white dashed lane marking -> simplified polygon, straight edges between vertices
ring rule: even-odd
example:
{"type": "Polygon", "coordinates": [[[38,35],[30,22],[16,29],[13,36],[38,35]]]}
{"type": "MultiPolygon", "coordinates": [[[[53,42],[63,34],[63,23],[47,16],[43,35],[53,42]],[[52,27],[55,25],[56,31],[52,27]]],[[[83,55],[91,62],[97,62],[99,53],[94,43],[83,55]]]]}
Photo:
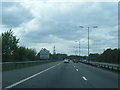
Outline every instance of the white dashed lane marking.
{"type": "Polygon", "coordinates": [[[78,69],[75,70],[78,71],[78,69]]]}
{"type": "Polygon", "coordinates": [[[83,79],[86,80],[87,80],[86,77],[82,76],[83,79]]]}

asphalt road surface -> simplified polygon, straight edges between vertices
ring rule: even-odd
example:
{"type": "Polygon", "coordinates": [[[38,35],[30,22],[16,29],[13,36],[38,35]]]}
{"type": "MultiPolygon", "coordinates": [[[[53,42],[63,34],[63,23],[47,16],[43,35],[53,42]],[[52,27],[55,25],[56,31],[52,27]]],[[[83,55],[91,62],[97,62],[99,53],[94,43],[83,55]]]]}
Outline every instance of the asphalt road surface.
{"type": "Polygon", "coordinates": [[[58,62],[57,62],[46,64],[40,65],[32,67],[25,68],[8,71],[4,71],[2,75],[3,75],[3,80],[2,85],[3,89],[8,88],[118,88],[118,73],[110,71],[105,70],[95,67],[81,63],[73,63],[72,61],[68,63],[65,63],[62,61],[58,62]]]}

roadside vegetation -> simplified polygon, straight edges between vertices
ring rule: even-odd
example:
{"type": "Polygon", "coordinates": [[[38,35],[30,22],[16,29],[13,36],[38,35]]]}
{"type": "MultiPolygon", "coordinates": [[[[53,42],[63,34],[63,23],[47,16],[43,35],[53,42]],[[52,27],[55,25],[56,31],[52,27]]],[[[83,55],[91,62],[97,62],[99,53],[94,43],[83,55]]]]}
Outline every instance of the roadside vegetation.
{"type": "MultiPolygon", "coordinates": [[[[19,45],[20,39],[19,40],[16,36],[15,37],[13,32],[14,31],[11,30],[7,31],[3,33],[2,34],[1,38],[2,42],[0,42],[0,46],[3,48],[0,48],[1,49],[2,49],[0,54],[2,54],[2,62],[16,62],[31,61],[40,60],[39,57],[39,53],[37,53],[35,49],[24,47],[26,46],[21,46],[19,45]]],[[[61,56],[61,55],[58,54],[54,55],[50,54],[50,58],[51,56],[52,58],[53,59],[48,62],[41,63],[37,62],[39,63],[34,63],[18,64],[6,65],[2,65],[2,70],[5,71],[17,69],[21,69],[22,68],[34,66],[38,65],[45,64],[53,62],[60,61],[61,59],[56,58],[61,56]]],[[[65,56],[64,53],[62,56],[65,56]]]]}
{"type": "MultiPolygon", "coordinates": [[[[2,61],[5,62],[10,62],[25,61],[29,61],[40,60],[39,55],[40,57],[39,53],[40,55],[39,51],[38,54],[35,49],[24,47],[26,46],[22,46],[18,45],[20,41],[21,40],[16,37],[16,35],[15,37],[13,32],[14,31],[10,30],[9,31],[2,33],[2,61]]],[[[50,59],[55,60],[62,60],[68,56],[65,54],[54,54],[56,55],[50,54],[50,59]]]]}
{"type": "Polygon", "coordinates": [[[120,64],[120,49],[114,49],[108,48],[110,49],[107,49],[101,54],[96,53],[98,54],[90,54],[89,60],[90,59],[92,61],[103,62],[115,64],[120,64]]]}
{"type": "Polygon", "coordinates": [[[2,33],[2,61],[5,62],[22,61],[31,60],[35,60],[36,55],[36,51],[33,49],[22,46],[20,46],[18,45],[19,41],[19,39],[15,38],[17,37],[12,34],[14,34],[12,30],[9,30],[9,31],[2,33]]]}
{"type": "MultiPolygon", "coordinates": [[[[15,36],[14,35],[13,31],[11,30],[9,30],[3,33],[2,34],[2,61],[5,62],[10,62],[25,61],[29,61],[40,60],[39,57],[39,53],[37,53],[35,49],[24,47],[26,46],[21,46],[19,45],[20,39],[19,39],[15,36]]],[[[120,64],[120,49],[114,49],[108,48],[110,49],[107,49],[102,53],[101,54],[95,53],[96,54],[92,53],[89,55],[89,58],[91,61],[104,62],[118,64],[120,64]]],[[[66,58],[74,59],[78,59],[82,58],[87,59],[87,56],[78,56],[72,55],[68,56],[67,54],[50,54],[50,60],[62,60],[66,58]]]]}

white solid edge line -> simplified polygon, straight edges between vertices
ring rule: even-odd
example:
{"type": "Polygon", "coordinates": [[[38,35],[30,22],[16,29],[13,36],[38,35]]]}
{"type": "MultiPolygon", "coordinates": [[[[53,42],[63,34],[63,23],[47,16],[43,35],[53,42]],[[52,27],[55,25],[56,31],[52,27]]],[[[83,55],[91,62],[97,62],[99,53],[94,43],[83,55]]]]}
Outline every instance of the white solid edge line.
{"type": "Polygon", "coordinates": [[[26,81],[42,73],[49,70],[50,69],[51,69],[56,66],[60,64],[62,63],[60,63],[58,64],[57,64],[53,66],[42,71],[33,75],[29,77],[19,81],[13,84],[6,87],[5,86],[6,89],[11,88],[26,81]]]}
{"type": "Polygon", "coordinates": [[[81,77],[85,80],[88,80],[83,76],[81,77]]]}

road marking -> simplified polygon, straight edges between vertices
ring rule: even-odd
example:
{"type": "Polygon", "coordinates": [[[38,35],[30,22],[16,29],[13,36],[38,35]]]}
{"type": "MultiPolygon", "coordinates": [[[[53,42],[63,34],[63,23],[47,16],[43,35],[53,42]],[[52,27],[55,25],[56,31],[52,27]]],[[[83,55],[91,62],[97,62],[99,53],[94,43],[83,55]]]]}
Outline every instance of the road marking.
{"type": "Polygon", "coordinates": [[[29,78],[26,78],[15,83],[4,88],[7,88],[5,89],[11,88],[26,81],[34,77],[40,75],[38,74],[42,74],[42,73],[51,69],[57,66],[58,65],[62,64],[60,63],[58,64],[57,64],[42,71],[33,75],[28,77],[29,78]]]}
{"type": "Polygon", "coordinates": [[[78,69],[75,70],[78,71],[78,69]]]}
{"type": "Polygon", "coordinates": [[[81,77],[85,80],[88,80],[83,76],[81,77]]]}

